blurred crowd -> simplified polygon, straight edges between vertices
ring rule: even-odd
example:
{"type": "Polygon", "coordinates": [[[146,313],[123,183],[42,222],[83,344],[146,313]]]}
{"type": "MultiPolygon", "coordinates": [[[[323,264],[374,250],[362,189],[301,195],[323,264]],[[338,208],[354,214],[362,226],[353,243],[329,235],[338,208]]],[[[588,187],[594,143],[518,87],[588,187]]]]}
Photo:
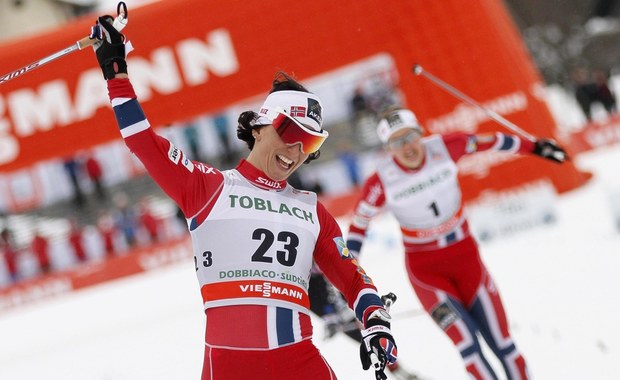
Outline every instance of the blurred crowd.
{"type": "Polygon", "coordinates": [[[608,115],[616,114],[617,110],[616,98],[614,93],[609,86],[609,76],[608,72],[601,70],[595,70],[591,71],[583,67],[579,67],[573,70],[572,77],[575,97],[588,123],[593,120],[593,106],[597,104],[603,107],[608,115]]]}
{"type": "Polygon", "coordinates": [[[80,178],[84,173],[93,185],[99,201],[104,201],[108,197],[103,182],[103,172],[102,167],[98,160],[91,154],[80,153],[74,156],[65,157],[63,161],[63,167],[67,174],[71,184],[74,196],[74,201],[77,207],[83,207],[86,201],[85,191],[82,187],[80,178]]]}
{"type": "Polygon", "coordinates": [[[89,224],[84,223],[74,216],[67,219],[52,219],[39,216],[28,217],[20,222],[10,223],[16,218],[8,216],[0,219],[0,286],[7,286],[28,279],[58,271],[69,269],[80,265],[112,258],[130,253],[134,248],[147,247],[159,243],[176,239],[184,233],[185,228],[166,201],[149,196],[145,196],[136,203],[131,203],[127,194],[120,192],[113,195],[113,207],[100,209],[95,223],[89,224]]]}

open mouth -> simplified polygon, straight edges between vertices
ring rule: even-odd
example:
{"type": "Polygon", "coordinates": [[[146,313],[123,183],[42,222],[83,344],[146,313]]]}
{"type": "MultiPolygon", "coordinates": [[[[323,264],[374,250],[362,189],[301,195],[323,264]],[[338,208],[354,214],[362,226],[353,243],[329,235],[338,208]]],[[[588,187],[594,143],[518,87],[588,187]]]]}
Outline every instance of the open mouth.
{"type": "Polygon", "coordinates": [[[291,168],[294,162],[295,161],[291,160],[284,156],[280,155],[276,155],[276,159],[278,163],[283,169],[288,170],[291,168]]]}
{"type": "Polygon", "coordinates": [[[404,157],[408,159],[414,159],[418,156],[417,155],[415,151],[407,151],[404,153],[404,157]]]}

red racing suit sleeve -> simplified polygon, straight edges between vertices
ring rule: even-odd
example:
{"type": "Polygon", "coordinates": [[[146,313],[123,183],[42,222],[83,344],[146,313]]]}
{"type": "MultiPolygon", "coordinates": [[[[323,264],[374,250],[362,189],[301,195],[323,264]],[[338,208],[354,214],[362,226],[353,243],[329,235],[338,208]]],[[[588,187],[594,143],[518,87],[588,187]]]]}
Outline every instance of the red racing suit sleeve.
{"type": "Polygon", "coordinates": [[[108,87],[109,95],[121,134],[126,144],[142,163],[149,174],[162,189],[181,209],[185,215],[189,218],[209,207],[221,190],[223,185],[223,176],[221,172],[214,168],[205,164],[192,161],[183,152],[162,136],[157,135],[151,127],[138,101],[129,79],[113,79],[108,81],[108,87]]]}
{"type": "Polygon", "coordinates": [[[451,157],[456,163],[462,156],[478,152],[487,151],[501,151],[515,153],[533,153],[535,145],[532,141],[523,138],[516,135],[506,134],[499,132],[484,134],[474,134],[456,133],[443,135],[442,137],[451,157]]]}
{"type": "Polygon", "coordinates": [[[365,325],[367,317],[378,308],[383,308],[383,304],[371,279],[360,266],[356,259],[347,250],[340,227],[320,202],[316,205],[321,228],[313,255],[315,261],[319,268],[331,283],[343,294],[349,305],[355,312],[358,319],[365,325]]]}
{"type": "Polygon", "coordinates": [[[386,202],[384,189],[377,173],[374,173],[367,179],[362,188],[360,197],[354,207],[354,211],[348,232],[346,246],[356,259],[361,251],[361,250],[366,233],[370,223],[371,219],[381,211],[386,202]]]}

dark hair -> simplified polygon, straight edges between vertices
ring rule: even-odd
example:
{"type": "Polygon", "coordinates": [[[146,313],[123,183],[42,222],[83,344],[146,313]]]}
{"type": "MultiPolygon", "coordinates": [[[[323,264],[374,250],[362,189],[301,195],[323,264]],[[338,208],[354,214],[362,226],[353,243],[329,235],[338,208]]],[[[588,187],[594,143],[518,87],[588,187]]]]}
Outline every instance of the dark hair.
{"type": "MultiPolygon", "coordinates": [[[[252,134],[252,130],[263,127],[264,125],[256,125],[259,116],[255,111],[243,111],[238,118],[237,137],[244,142],[245,141],[250,151],[254,146],[255,140],[252,134]]],[[[283,71],[278,71],[275,75],[269,94],[279,91],[297,91],[311,93],[305,87],[283,71]]],[[[320,151],[315,152],[311,153],[304,163],[306,164],[320,157],[320,151]]]]}
{"type": "Polygon", "coordinates": [[[397,105],[391,105],[386,107],[379,112],[379,119],[387,119],[393,114],[401,110],[405,110],[406,109],[402,107],[397,105]]]}

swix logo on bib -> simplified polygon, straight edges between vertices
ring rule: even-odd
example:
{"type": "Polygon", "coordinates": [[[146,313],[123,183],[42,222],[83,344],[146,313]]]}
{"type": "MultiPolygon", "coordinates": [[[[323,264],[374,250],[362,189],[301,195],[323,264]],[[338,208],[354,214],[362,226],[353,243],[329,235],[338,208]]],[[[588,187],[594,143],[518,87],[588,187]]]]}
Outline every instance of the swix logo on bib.
{"type": "Polygon", "coordinates": [[[262,177],[258,177],[256,181],[261,184],[265,185],[273,189],[282,189],[282,186],[280,182],[272,180],[262,177]]]}

